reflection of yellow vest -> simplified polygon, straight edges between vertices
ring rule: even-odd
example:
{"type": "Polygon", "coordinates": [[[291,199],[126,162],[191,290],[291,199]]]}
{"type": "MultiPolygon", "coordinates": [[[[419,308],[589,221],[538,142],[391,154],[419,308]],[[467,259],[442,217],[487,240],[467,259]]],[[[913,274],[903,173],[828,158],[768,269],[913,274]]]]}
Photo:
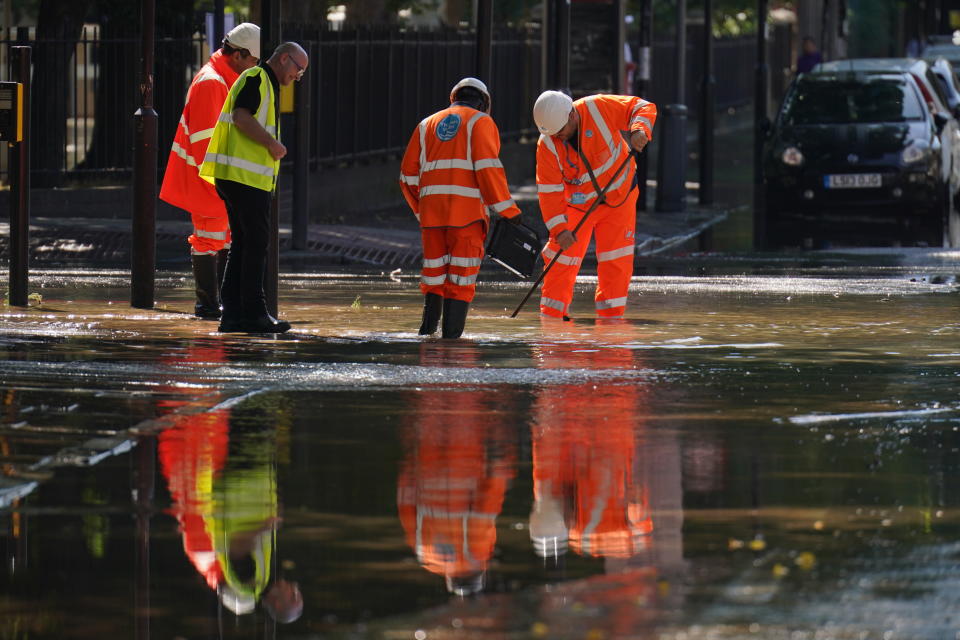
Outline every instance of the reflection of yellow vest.
{"type": "Polygon", "coordinates": [[[280,162],[273,159],[267,148],[250,139],[233,124],[232,114],[236,97],[245,85],[248,78],[257,74],[260,79],[260,104],[253,116],[270,135],[279,140],[279,127],[272,83],[265,69],[257,66],[242,73],[231,89],[224,104],[200,169],[200,175],[212,183],[214,178],[234,181],[267,191],[274,190],[280,162]]]}

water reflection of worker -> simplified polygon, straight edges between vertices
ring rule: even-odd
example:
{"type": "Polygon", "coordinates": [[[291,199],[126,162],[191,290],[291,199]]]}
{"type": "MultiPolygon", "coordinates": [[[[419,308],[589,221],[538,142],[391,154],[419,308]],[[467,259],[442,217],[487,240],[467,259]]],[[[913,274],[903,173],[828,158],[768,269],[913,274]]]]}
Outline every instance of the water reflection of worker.
{"type": "MultiPolygon", "coordinates": [[[[588,556],[630,557],[645,549],[652,527],[645,485],[634,476],[634,456],[638,436],[636,431],[644,390],[634,379],[620,380],[598,377],[587,392],[580,381],[567,385],[544,386],[538,394],[532,428],[534,503],[530,521],[530,533],[538,554],[547,557],[562,555],[568,547],[576,553],[588,556]]],[[[576,336],[565,330],[561,341],[539,345],[536,356],[539,367],[581,370],[614,369],[633,370],[636,366],[633,349],[586,344],[578,339],[591,341],[604,329],[600,325],[595,332],[576,336]]]]}
{"type": "Polygon", "coordinates": [[[585,385],[580,379],[570,384],[540,387],[535,405],[532,438],[534,501],[529,526],[534,548],[541,557],[557,559],[568,552],[603,560],[604,573],[555,587],[538,613],[550,628],[564,628],[569,635],[595,635],[599,626],[612,637],[635,635],[658,614],[656,604],[672,598],[668,582],[682,570],[682,492],[680,482],[679,449],[674,435],[648,435],[645,424],[648,385],[634,375],[617,377],[598,370],[628,372],[642,368],[635,351],[626,345],[639,337],[624,321],[600,321],[595,327],[581,327],[544,320],[546,338],[534,355],[540,368],[594,371],[591,382],[585,385]],[[586,621],[569,613],[571,599],[597,613],[590,617],[589,628],[578,628],[586,621]]]}
{"type": "MultiPolygon", "coordinates": [[[[398,478],[398,512],[408,543],[414,550],[421,565],[430,572],[443,576],[450,592],[461,596],[477,593],[484,588],[487,566],[496,545],[496,518],[500,514],[506,490],[515,474],[516,457],[512,430],[502,416],[503,391],[454,383],[419,390],[412,400],[414,411],[403,432],[404,455],[398,478]]],[[[421,346],[421,365],[434,367],[467,366],[476,362],[477,353],[471,346],[426,343],[421,346]]]]}
{"type": "Polygon", "coordinates": [[[174,426],[159,435],[159,457],[173,502],[171,512],[178,520],[186,555],[210,588],[216,591],[222,605],[237,614],[252,613],[259,599],[269,615],[279,622],[290,622],[298,618],[303,609],[302,597],[296,584],[282,579],[271,581],[279,518],[276,482],[274,417],[265,396],[255,396],[228,410],[217,410],[179,416],[174,426]]]}

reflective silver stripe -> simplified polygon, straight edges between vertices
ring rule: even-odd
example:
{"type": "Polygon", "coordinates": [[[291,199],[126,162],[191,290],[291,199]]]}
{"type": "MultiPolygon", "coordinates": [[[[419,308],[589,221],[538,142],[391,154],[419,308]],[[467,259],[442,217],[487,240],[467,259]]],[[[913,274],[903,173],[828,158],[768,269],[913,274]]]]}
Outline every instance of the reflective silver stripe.
{"type": "Polygon", "coordinates": [[[178,156],[185,161],[187,165],[193,167],[198,168],[199,165],[193,157],[186,152],[177,142],[173,142],[172,147],[172,151],[178,156]]]}
{"type": "Polygon", "coordinates": [[[607,309],[625,306],[627,301],[627,297],[620,297],[604,300],[597,300],[595,303],[595,309],[607,309]]]}
{"type": "Polygon", "coordinates": [[[216,71],[205,65],[195,79],[193,83],[197,83],[210,80],[215,80],[226,86],[226,82],[216,71]]]}
{"type": "Polygon", "coordinates": [[[474,162],[474,169],[479,170],[490,168],[503,168],[502,162],[498,159],[494,158],[495,159],[485,159],[474,162]]]}
{"type": "Polygon", "coordinates": [[[435,268],[445,266],[451,262],[451,256],[448,254],[439,258],[429,259],[423,258],[423,268],[435,268]]]}
{"type": "Polygon", "coordinates": [[[548,230],[552,230],[556,226],[560,224],[564,224],[568,221],[565,215],[561,214],[553,217],[545,222],[545,226],[546,226],[548,230]]]}
{"type": "Polygon", "coordinates": [[[209,128],[189,135],[189,139],[191,143],[192,143],[212,137],[215,128],[209,128]]]}
{"type": "Polygon", "coordinates": [[[543,135],[541,133],[540,139],[545,145],[551,153],[555,156],[557,160],[559,165],[560,161],[558,152],[554,143],[552,137],[543,135]]]}
{"type": "Polygon", "coordinates": [[[454,256],[450,259],[450,263],[452,266],[465,267],[479,267],[482,262],[482,258],[476,258],[460,257],[454,256]]]}
{"type": "MultiPolygon", "coordinates": [[[[570,256],[562,253],[557,259],[558,263],[570,266],[575,266],[581,263],[581,258],[570,256]]],[[[544,247],[542,254],[546,261],[550,261],[556,256],[556,252],[548,247],[544,247]]]]}
{"type": "Polygon", "coordinates": [[[478,274],[475,274],[468,276],[461,275],[453,273],[447,273],[447,279],[454,284],[464,286],[472,285],[476,282],[478,274]]]}
{"type": "Polygon", "coordinates": [[[420,149],[419,161],[420,173],[422,176],[422,168],[426,163],[426,151],[425,140],[427,119],[423,119],[418,126],[420,149]]]}
{"type": "Polygon", "coordinates": [[[274,167],[261,165],[247,160],[226,155],[209,152],[205,155],[204,162],[210,162],[238,168],[260,175],[274,177],[274,167]]]}
{"type": "Polygon", "coordinates": [[[194,229],[194,235],[198,237],[205,238],[220,240],[226,240],[227,235],[227,231],[222,231],[218,232],[194,229]]]}
{"type": "Polygon", "coordinates": [[[219,251],[217,250],[205,251],[201,252],[197,251],[192,248],[191,249],[190,254],[193,255],[215,255],[219,253],[219,251]]]}
{"type": "Polygon", "coordinates": [[[179,125],[183,128],[184,133],[188,138],[190,134],[188,129],[187,124],[183,115],[182,114],[179,121],[179,125]]]}
{"type": "Polygon", "coordinates": [[[643,116],[638,115],[633,118],[631,122],[639,122],[647,125],[648,130],[652,131],[653,126],[650,120],[643,116]]]}
{"type": "Polygon", "coordinates": [[[512,207],[516,205],[513,199],[509,199],[489,206],[494,212],[499,213],[512,207]]]}
{"type": "MultiPolygon", "coordinates": [[[[265,72],[261,80],[261,84],[265,84],[266,89],[263,93],[260,104],[257,110],[257,119],[260,125],[269,131],[272,127],[267,127],[269,106],[272,102],[273,92],[272,82],[266,76],[265,72]]],[[[275,131],[270,133],[275,136],[275,131]]]]}
{"type": "Polygon", "coordinates": [[[597,97],[591,97],[585,100],[587,108],[590,112],[595,124],[611,154],[616,154],[619,145],[614,142],[611,133],[598,108],[595,103],[597,97]]]}
{"type": "Polygon", "coordinates": [[[537,188],[539,193],[549,193],[564,192],[564,187],[562,183],[560,184],[538,184],[537,188]]]}
{"type": "Polygon", "coordinates": [[[460,159],[443,159],[424,163],[420,168],[421,175],[422,174],[429,171],[440,169],[458,169],[473,170],[474,168],[473,164],[468,160],[460,159]]]}
{"type": "Polygon", "coordinates": [[[446,274],[436,276],[421,276],[421,280],[423,284],[430,286],[435,285],[439,285],[443,284],[446,280],[446,274]]]}
{"type": "Polygon", "coordinates": [[[541,297],[540,301],[540,305],[546,307],[555,309],[562,312],[564,311],[566,306],[563,302],[549,298],[545,297],[541,297]]]}
{"type": "Polygon", "coordinates": [[[467,123],[467,132],[466,159],[472,163],[472,130],[480,118],[487,117],[485,113],[479,112],[475,113],[467,123]]]}
{"type": "Polygon", "coordinates": [[[634,245],[629,245],[619,249],[598,253],[597,258],[598,262],[615,260],[624,257],[629,256],[634,254],[634,245]]]}
{"type": "Polygon", "coordinates": [[[406,184],[415,186],[419,185],[419,176],[410,176],[402,174],[400,176],[400,181],[406,184]]]}
{"type": "Polygon", "coordinates": [[[218,121],[230,124],[234,123],[233,122],[232,112],[221,112],[218,118],[218,121]]]}
{"type": "Polygon", "coordinates": [[[480,199],[480,190],[475,188],[464,187],[457,185],[432,185],[421,188],[420,195],[421,198],[431,195],[455,195],[480,199]]]}

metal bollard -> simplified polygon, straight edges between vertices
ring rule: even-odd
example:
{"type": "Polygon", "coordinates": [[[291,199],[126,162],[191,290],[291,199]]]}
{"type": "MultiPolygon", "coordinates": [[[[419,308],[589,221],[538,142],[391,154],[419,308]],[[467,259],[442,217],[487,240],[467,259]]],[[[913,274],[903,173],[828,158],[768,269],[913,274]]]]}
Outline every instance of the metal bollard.
{"type": "Polygon", "coordinates": [[[686,147],[686,131],[687,107],[682,104],[671,104],[665,106],[658,119],[657,125],[660,135],[655,206],[656,212],[683,212],[686,207],[685,185],[687,152],[686,147]]]}
{"type": "Polygon", "coordinates": [[[11,61],[15,81],[23,84],[22,123],[22,140],[9,143],[10,215],[9,244],[10,253],[9,270],[9,304],[13,306],[29,306],[29,229],[30,207],[30,147],[31,53],[31,46],[13,46],[11,50],[11,61]]]}

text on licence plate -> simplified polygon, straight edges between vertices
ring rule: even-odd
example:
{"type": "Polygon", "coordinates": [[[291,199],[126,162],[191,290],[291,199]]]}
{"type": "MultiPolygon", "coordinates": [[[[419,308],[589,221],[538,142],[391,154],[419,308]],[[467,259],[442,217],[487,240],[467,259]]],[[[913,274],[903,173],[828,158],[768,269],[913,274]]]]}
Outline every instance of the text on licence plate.
{"type": "Polygon", "coordinates": [[[833,174],[824,176],[824,186],[829,189],[848,188],[877,188],[882,186],[882,174],[872,173],[867,174],[833,174]]]}

